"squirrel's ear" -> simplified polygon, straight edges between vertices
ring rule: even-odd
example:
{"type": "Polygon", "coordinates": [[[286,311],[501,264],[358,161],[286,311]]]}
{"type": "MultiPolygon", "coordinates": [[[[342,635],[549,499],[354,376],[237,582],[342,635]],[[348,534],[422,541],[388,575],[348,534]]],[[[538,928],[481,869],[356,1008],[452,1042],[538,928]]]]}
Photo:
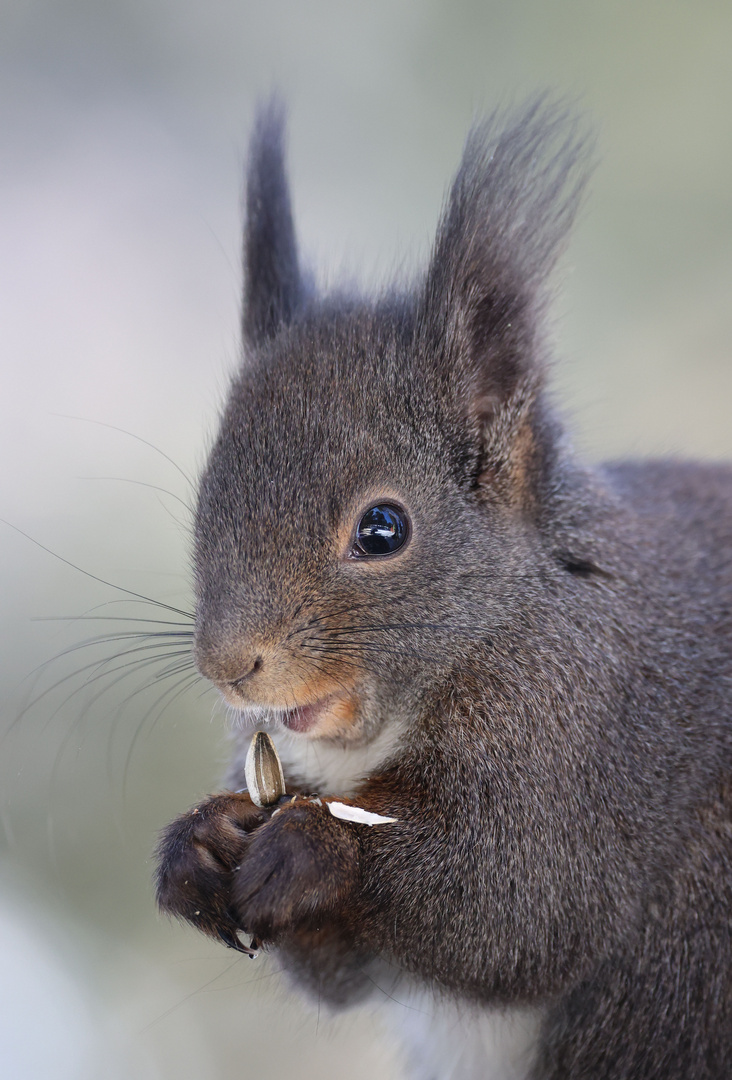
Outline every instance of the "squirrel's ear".
{"type": "Polygon", "coordinates": [[[250,145],[246,184],[246,220],[244,240],[244,292],[243,329],[245,341],[253,345],[260,344],[274,334],[280,326],[291,320],[301,302],[303,290],[284,159],[285,112],[279,100],[274,98],[259,109],[250,145]]]}
{"type": "Polygon", "coordinates": [[[527,382],[536,385],[540,380],[542,352],[541,326],[547,279],[563,247],[586,180],[587,139],[578,134],[578,125],[562,110],[538,97],[518,114],[493,117],[475,126],[469,135],[462,160],[439,225],[433,253],[423,290],[419,326],[423,354],[432,355],[442,381],[461,387],[471,400],[464,403],[469,414],[498,412],[517,391],[524,398],[527,382]]]}

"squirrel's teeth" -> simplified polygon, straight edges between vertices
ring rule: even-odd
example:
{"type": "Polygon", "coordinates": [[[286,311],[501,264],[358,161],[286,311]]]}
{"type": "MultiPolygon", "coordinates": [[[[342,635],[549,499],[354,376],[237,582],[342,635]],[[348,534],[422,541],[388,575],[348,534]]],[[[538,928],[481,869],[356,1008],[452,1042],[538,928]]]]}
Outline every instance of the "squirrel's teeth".
{"type": "Polygon", "coordinates": [[[263,808],[276,804],[280,797],[285,794],[285,783],[281,763],[273,742],[269,735],[263,731],[257,731],[252,738],[245,762],[245,777],[248,791],[253,802],[263,808]]]}

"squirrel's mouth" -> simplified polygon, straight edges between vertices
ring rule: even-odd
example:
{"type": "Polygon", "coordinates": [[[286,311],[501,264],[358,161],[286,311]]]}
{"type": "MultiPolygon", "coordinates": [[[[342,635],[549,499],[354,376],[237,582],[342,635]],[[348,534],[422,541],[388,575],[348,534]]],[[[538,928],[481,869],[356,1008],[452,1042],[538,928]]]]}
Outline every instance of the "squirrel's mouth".
{"type": "Polygon", "coordinates": [[[360,709],[357,694],[345,694],[339,691],[325,696],[312,702],[288,708],[272,706],[251,706],[240,710],[241,721],[248,728],[264,723],[281,727],[295,735],[318,739],[325,738],[351,739],[355,736],[359,728],[360,709]]]}
{"type": "Polygon", "coordinates": [[[279,717],[282,724],[291,731],[299,733],[304,733],[312,729],[334,700],[334,696],[332,695],[313,703],[296,707],[285,711],[279,717]]]}
{"type": "Polygon", "coordinates": [[[359,713],[357,699],[355,695],[336,692],[308,704],[301,705],[278,713],[276,718],[283,727],[294,734],[303,735],[318,738],[352,738],[359,726],[357,722],[359,713]]]}

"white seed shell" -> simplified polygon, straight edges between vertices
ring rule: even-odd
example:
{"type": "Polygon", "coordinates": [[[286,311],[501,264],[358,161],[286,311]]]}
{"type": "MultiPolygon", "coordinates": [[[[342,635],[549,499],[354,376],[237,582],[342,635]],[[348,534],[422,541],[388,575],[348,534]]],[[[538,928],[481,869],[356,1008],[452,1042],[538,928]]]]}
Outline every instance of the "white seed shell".
{"type": "Polygon", "coordinates": [[[252,738],[245,762],[245,777],[249,794],[254,803],[263,808],[274,805],[285,792],[285,783],[281,763],[273,742],[269,735],[263,731],[257,731],[252,738]]]}
{"type": "Polygon", "coordinates": [[[330,812],[333,816],[342,820],[363,824],[371,826],[382,824],[398,822],[398,818],[388,817],[376,813],[370,812],[365,809],[336,801],[328,801],[326,804],[330,812]]]}

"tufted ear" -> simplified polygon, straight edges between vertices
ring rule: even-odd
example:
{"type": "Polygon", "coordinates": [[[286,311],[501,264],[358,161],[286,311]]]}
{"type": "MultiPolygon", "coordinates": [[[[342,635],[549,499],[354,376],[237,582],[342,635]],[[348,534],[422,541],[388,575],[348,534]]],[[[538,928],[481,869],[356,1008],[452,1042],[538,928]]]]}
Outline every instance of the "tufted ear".
{"type": "Polygon", "coordinates": [[[284,160],[285,115],[282,104],[274,98],[258,109],[254,131],[250,144],[246,183],[246,221],[244,239],[244,273],[245,281],[243,319],[244,340],[253,345],[260,344],[275,334],[279,327],[292,319],[302,300],[303,289],[284,160]]]}
{"type": "Polygon", "coordinates": [[[492,453],[494,460],[478,461],[474,473],[492,475],[516,455],[511,440],[518,441],[526,453],[532,441],[526,427],[531,421],[532,403],[541,385],[544,350],[542,327],[548,278],[562,250],[586,182],[587,140],[564,111],[539,97],[520,113],[503,117],[495,115],[472,129],[440,222],[423,290],[418,324],[423,354],[433,357],[441,385],[452,385],[460,396],[459,408],[480,444],[479,458],[492,453]]]}

